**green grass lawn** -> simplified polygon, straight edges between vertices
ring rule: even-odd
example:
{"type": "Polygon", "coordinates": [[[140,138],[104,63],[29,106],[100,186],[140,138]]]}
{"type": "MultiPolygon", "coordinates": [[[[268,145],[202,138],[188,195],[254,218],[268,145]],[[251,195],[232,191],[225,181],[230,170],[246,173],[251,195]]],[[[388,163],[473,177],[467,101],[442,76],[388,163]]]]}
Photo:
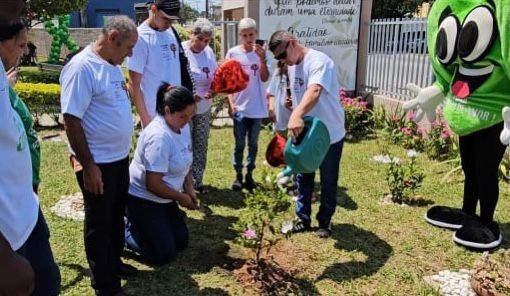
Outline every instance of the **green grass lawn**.
{"type": "MultiPolygon", "coordinates": [[[[365,140],[357,143],[346,143],[342,157],[338,199],[339,205],[333,219],[333,236],[329,239],[319,239],[313,233],[299,234],[281,242],[275,249],[282,266],[296,268],[302,295],[437,295],[435,291],[423,282],[422,277],[446,269],[470,268],[479,255],[457,246],[452,242],[452,232],[429,226],[422,218],[429,206],[419,207],[384,205],[379,201],[388,191],[385,179],[386,166],[371,161],[372,156],[380,152],[376,140],[365,140]]],[[[236,234],[230,228],[243,204],[243,196],[228,189],[234,176],[231,161],[233,138],[231,129],[212,129],[205,183],[217,188],[201,198],[213,209],[214,215],[205,218],[201,213],[187,211],[191,238],[189,248],[178,255],[175,261],[164,267],[155,268],[139,263],[132,254],[127,253],[127,261],[142,270],[137,277],[123,282],[126,291],[134,295],[257,295],[255,291],[237,283],[232,271],[233,261],[248,255],[245,250],[233,243],[236,234]]],[[[62,275],[62,295],[92,295],[84,251],[82,223],[60,218],[49,211],[61,196],[80,192],[69,164],[66,143],[45,141],[42,145],[42,184],[40,188],[41,203],[51,231],[51,244],[62,275]]],[[[448,183],[440,183],[441,178],[452,166],[429,161],[424,155],[419,155],[418,162],[427,174],[419,193],[421,197],[431,203],[455,206],[461,205],[463,175],[457,175],[448,183]]],[[[503,248],[510,248],[510,212],[509,185],[501,182],[499,203],[496,213],[504,237],[503,248]]],[[[259,178],[263,166],[263,155],[270,135],[262,131],[257,172],[259,178]]],[[[404,159],[406,153],[402,148],[391,146],[391,152],[404,159]]],[[[286,216],[294,216],[291,209],[286,216]]],[[[317,212],[317,203],[312,210],[317,212]]]]}

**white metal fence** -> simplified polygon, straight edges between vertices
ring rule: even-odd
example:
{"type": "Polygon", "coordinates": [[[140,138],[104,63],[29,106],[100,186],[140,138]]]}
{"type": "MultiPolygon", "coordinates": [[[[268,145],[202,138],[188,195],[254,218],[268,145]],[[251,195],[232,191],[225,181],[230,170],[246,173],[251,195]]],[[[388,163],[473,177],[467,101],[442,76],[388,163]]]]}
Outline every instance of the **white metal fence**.
{"type": "Polygon", "coordinates": [[[372,92],[387,95],[391,97],[402,99],[409,99],[415,97],[405,88],[406,84],[412,82],[423,87],[431,84],[433,80],[432,70],[427,53],[426,32],[426,19],[379,19],[377,20],[372,20],[370,24],[366,80],[365,89],[372,92]]]}

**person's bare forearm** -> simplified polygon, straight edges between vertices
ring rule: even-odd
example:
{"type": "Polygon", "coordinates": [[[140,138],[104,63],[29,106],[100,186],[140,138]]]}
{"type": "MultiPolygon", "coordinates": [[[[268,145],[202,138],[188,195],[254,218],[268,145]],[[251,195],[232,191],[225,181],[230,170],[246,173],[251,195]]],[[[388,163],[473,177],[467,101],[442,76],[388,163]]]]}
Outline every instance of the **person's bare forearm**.
{"type": "Polygon", "coordinates": [[[303,96],[303,100],[300,103],[293,111],[293,115],[302,118],[316,105],[319,99],[322,90],[322,86],[318,85],[319,84],[314,84],[307,89],[303,96]]]}
{"type": "Polygon", "coordinates": [[[5,258],[12,255],[13,251],[10,245],[1,232],[0,233],[0,262],[4,262],[5,258]]]}
{"type": "Polygon", "coordinates": [[[192,176],[191,169],[190,171],[186,177],[185,176],[184,189],[185,192],[190,194],[194,194],[193,178],[192,176]]]}
{"type": "Polygon", "coordinates": [[[262,81],[265,82],[269,79],[269,70],[266,63],[265,62],[261,62],[260,72],[260,76],[262,81]]]}
{"type": "Polygon", "coordinates": [[[142,74],[133,71],[129,71],[130,83],[130,93],[133,100],[133,104],[135,105],[137,112],[141,119],[144,126],[149,123],[145,121],[150,121],[150,117],[145,103],[145,99],[142,91],[141,90],[141,84],[142,74]]]}
{"type": "Polygon", "coordinates": [[[173,200],[179,202],[185,201],[187,198],[185,194],[171,188],[163,182],[161,173],[147,172],[146,175],[146,186],[149,191],[155,195],[159,197],[164,199],[173,200]]]}
{"type": "Polygon", "coordinates": [[[75,153],[82,166],[85,168],[95,164],[94,160],[92,156],[86,140],[86,137],[83,128],[81,124],[81,119],[69,114],[64,114],[64,123],[67,137],[69,141],[70,145],[72,149],[75,153]]]}

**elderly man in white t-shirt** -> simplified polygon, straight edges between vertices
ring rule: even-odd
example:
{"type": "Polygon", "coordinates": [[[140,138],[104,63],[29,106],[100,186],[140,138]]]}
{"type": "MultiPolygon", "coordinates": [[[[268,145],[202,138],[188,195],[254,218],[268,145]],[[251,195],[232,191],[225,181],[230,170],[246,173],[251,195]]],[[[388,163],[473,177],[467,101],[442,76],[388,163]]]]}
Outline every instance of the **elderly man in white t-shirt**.
{"type": "MultiPolygon", "coordinates": [[[[288,65],[288,71],[294,109],[291,114],[288,125],[288,133],[290,137],[296,138],[303,130],[304,125],[303,117],[307,115],[314,116],[321,120],[327,127],[330,137],[330,147],[320,167],[321,199],[321,204],[316,217],[318,221],[319,227],[316,233],[319,237],[329,237],[331,233],[331,219],[336,209],[336,197],[339,175],[339,167],[345,134],[344,119],[344,112],[339,100],[339,87],[334,62],[324,53],[305,47],[288,31],[280,30],[272,34],[269,43],[269,47],[276,59],[288,65]]],[[[298,195],[296,210],[297,218],[293,228],[293,232],[311,231],[311,199],[313,191],[315,173],[301,173],[297,175],[298,195]]]]}
{"type": "Polygon", "coordinates": [[[142,126],[146,127],[149,123],[156,115],[156,95],[158,87],[164,82],[168,83],[173,86],[184,86],[193,92],[193,83],[188,68],[185,67],[186,71],[181,72],[182,66],[186,66],[187,60],[177,32],[172,26],[173,22],[180,19],[180,10],[181,4],[179,0],[156,0],[150,5],[149,18],[138,27],[139,38],[133,51],[133,55],[128,60],[128,64],[130,85],[130,89],[136,109],[140,118],[142,126]]]}
{"type": "Polygon", "coordinates": [[[121,288],[120,276],[134,274],[136,269],[121,262],[120,256],[124,245],[124,223],[125,201],[129,185],[129,161],[128,157],[133,130],[133,122],[130,103],[124,76],[119,66],[126,56],[131,55],[138,37],[135,24],[127,16],[115,16],[108,20],[98,40],[76,55],[63,69],[60,77],[61,89],[61,106],[70,147],[71,158],[79,185],[84,196],[85,214],[85,248],[92,275],[92,285],[98,295],[124,295],[121,288]]]}

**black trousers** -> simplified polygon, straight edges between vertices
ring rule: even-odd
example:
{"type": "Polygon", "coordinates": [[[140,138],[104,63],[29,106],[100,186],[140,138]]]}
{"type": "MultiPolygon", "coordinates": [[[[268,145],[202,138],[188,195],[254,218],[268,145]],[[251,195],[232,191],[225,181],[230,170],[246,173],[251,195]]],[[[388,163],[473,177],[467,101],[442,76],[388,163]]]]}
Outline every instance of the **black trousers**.
{"type": "Polygon", "coordinates": [[[120,279],[117,274],[117,269],[121,263],[120,258],[124,245],[124,225],[125,201],[127,196],[129,185],[129,162],[127,157],[125,159],[111,163],[103,164],[98,164],[102,174],[102,178],[104,186],[104,195],[94,195],[84,189],[83,176],[83,171],[76,172],[76,176],[84,198],[85,214],[84,237],[86,255],[92,275],[92,286],[98,295],[112,295],[122,290],[120,279]]]}
{"type": "Polygon", "coordinates": [[[503,128],[503,122],[490,127],[465,136],[459,137],[459,142],[462,168],[465,175],[463,205],[463,211],[471,215],[475,215],[478,201],[480,201],[480,217],[483,222],[492,222],[499,195],[499,189],[498,170],[506,148],[499,140],[499,136],[503,128]]]}

